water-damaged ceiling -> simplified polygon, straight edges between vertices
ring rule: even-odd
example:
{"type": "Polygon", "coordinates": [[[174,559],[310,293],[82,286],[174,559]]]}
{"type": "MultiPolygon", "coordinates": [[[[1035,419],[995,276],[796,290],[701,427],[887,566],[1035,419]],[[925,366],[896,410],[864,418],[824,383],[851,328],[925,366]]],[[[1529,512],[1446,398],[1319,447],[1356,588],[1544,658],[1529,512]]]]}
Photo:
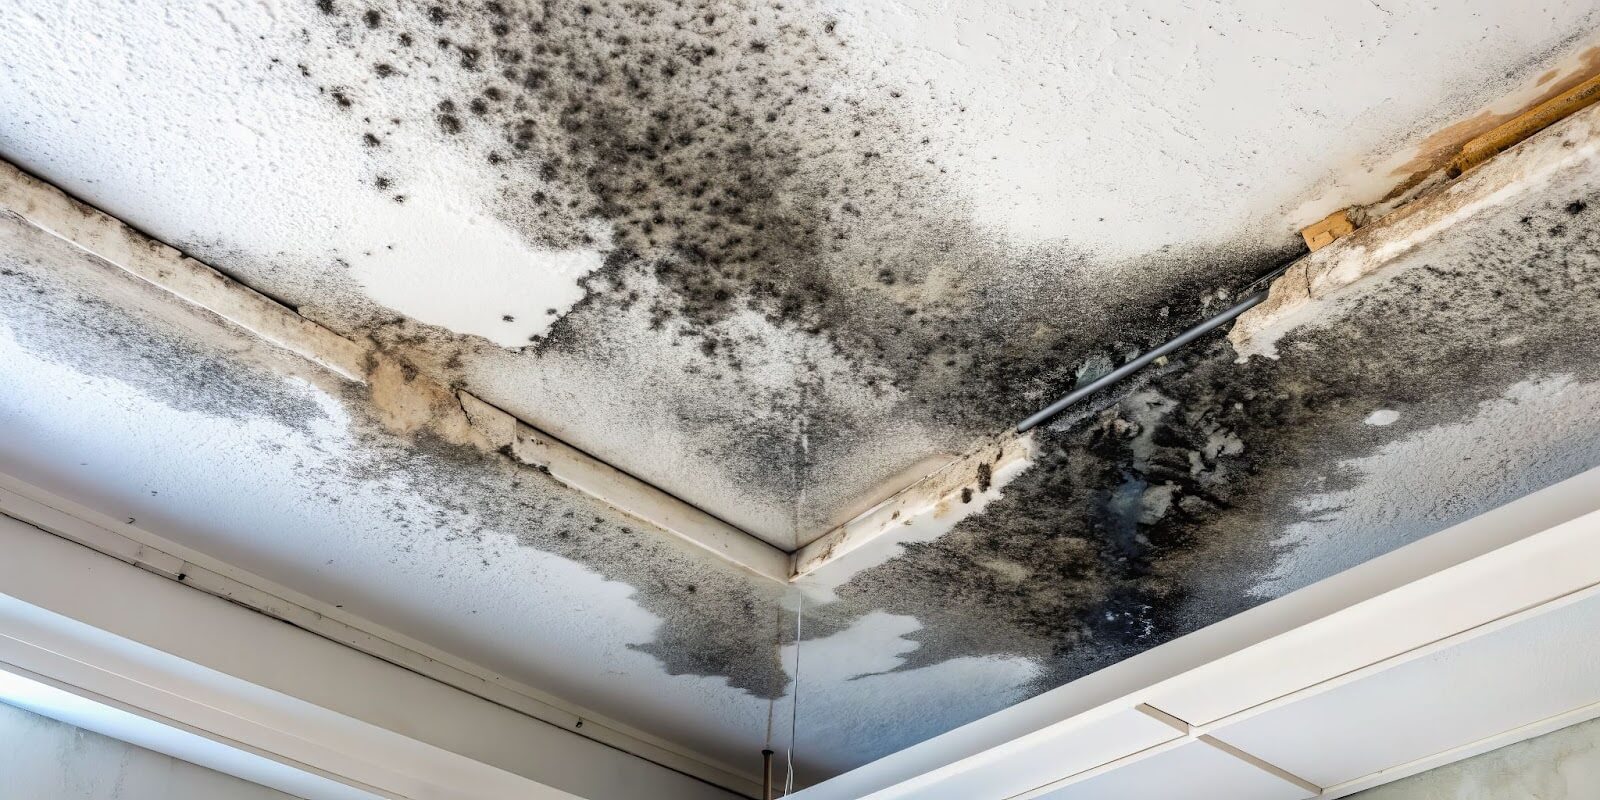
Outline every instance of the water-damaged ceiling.
{"type": "MultiPolygon", "coordinates": [[[[1328,6],[1187,3],[1153,12],[1116,4],[448,2],[218,1],[205,4],[18,3],[0,13],[0,156],[326,325],[469,391],[784,550],[795,549],[1094,373],[1170,336],[1300,249],[1298,228],[1346,205],[1376,201],[1527,100],[1566,87],[1589,67],[1600,11],[1582,3],[1328,6]]],[[[1192,630],[1599,462],[1593,326],[1597,246],[1589,176],[1563,175],[1541,195],[1413,256],[1413,268],[1279,344],[1280,357],[1237,364],[1226,340],[1210,339],[1099,406],[1042,431],[1035,463],[948,533],[829,579],[808,606],[798,753],[806,780],[832,775],[1192,630]]],[[[761,746],[770,698],[793,699],[792,646],[772,651],[780,589],[637,529],[637,522],[493,454],[385,425],[364,391],[184,307],[62,242],[7,219],[0,286],[0,454],[6,469],[126,512],[197,548],[719,759],[742,763],[761,746]]]]}
{"type": "Polygon", "coordinates": [[[1314,10],[1193,4],[1158,12],[1109,4],[426,3],[306,2],[185,4],[64,3],[14,9],[8,35],[5,154],[71,191],[342,332],[373,337],[556,435],[789,550],[860,510],[933,459],[1022,418],[1083,366],[1152,343],[1215,289],[1233,290],[1293,252],[1298,227],[1337,207],[1380,198],[1430,135],[1555,67],[1595,25],[1585,4],[1437,9],[1421,4],[1314,10]]]}

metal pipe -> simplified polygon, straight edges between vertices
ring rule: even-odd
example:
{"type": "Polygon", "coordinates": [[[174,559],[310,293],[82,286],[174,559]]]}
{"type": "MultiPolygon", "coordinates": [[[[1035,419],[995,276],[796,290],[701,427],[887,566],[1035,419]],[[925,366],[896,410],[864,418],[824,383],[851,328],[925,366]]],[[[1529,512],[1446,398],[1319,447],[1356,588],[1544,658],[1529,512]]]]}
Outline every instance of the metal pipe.
{"type": "Polygon", "coordinates": [[[774,800],[773,795],[773,787],[772,764],[774,751],[770,749],[762,749],[763,768],[762,772],[763,778],[762,800],[774,800]]]}
{"type": "Polygon", "coordinates": [[[1263,290],[1247,297],[1242,301],[1219,314],[1190,328],[1166,343],[1139,356],[1089,384],[1076,389],[1019,423],[1016,428],[1020,434],[1049,420],[1071,405],[1099,391],[1119,382],[1159,358],[1171,353],[1233,319],[1266,299],[1268,292],[1263,290]]]}

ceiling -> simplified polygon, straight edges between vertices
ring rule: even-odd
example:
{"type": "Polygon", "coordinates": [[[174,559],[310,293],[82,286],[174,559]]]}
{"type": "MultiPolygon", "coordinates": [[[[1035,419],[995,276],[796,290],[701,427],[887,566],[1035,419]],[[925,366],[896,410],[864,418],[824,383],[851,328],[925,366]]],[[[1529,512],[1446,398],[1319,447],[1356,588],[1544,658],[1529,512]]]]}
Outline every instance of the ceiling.
{"type": "MultiPolygon", "coordinates": [[[[1473,130],[1584,73],[1599,12],[1577,4],[1377,4],[1347,9],[1192,3],[1156,16],[1114,4],[749,4],[218,2],[203,4],[20,3],[0,13],[0,156],[352,339],[363,339],[779,547],[791,551],[1128,354],[1163,340],[1298,250],[1297,228],[1339,207],[1378,200],[1473,130]]],[[[798,682],[792,644],[773,652],[782,590],[639,530],[634,520],[492,455],[385,426],[369,395],[8,217],[0,263],[0,467],[129,517],[187,545],[723,761],[744,763],[763,741],[770,698],[784,710],[802,686],[797,753],[805,782],[836,774],[1196,629],[1600,463],[1593,304],[1565,301],[1597,291],[1592,176],[1557,175],[1543,193],[1417,251],[1367,296],[1283,341],[1279,359],[1237,363],[1224,340],[1203,344],[1101,405],[1041,431],[1035,463],[932,537],[809,587],[798,682]]]]}

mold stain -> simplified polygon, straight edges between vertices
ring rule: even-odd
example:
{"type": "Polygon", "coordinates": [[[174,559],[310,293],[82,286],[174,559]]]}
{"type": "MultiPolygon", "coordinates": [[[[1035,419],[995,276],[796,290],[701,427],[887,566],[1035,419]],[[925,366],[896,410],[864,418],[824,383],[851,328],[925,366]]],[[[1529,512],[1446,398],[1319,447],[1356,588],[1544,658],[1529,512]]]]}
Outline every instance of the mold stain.
{"type": "MultiPolygon", "coordinates": [[[[1107,282],[1092,257],[1067,243],[1019,248],[978,228],[926,155],[940,119],[911,113],[893,86],[837,95],[848,29],[805,8],[719,0],[690,4],[550,1],[526,4],[405,3],[383,6],[378,26],[342,5],[327,16],[334,39],[370,73],[357,87],[322,86],[338,110],[359,118],[403,120],[389,136],[419,135],[495,167],[502,202],[495,212],[535,247],[606,249],[604,266],[582,280],[587,294],[529,347],[533,358],[599,353],[621,315],[643,314],[661,346],[689,346],[705,356],[709,376],[740,386],[740,371],[779,352],[797,352],[788,386],[740,396],[759,411],[734,424],[720,398],[683,403],[672,412],[687,427],[740,425],[727,466],[744,486],[781,502],[799,495],[877,423],[825,391],[840,384],[903,398],[896,412],[938,431],[956,448],[1005,428],[1072,384],[1084,363],[1119,361],[1214,311],[1219,291],[1254,278],[1298,248],[1290,233],[1283,249],[1193,251],[1153,257],[1139,266],[1137,282],[1107,282]],[[786,351],[736,335],[739,316],[752,313],[807,347],[786,351]]],[[[1204,500],[1162,487],[1105,495],[1142,469],[1105,455],[1117,468],[1074,465],[1070,488],[1095,485],[1097,525],[1080,536],[1051,536],[1036,550],[1037,536],[1062,524],[1050,490],[1030,502],[1039,516],[1022,533],[997,537],[981,562],[1039,564],[1038,579],[1075,581],[1080,590],[1047,600],[1009,582],[965,588],[960,559],[950,558],[899,602],[862,589],[836,610],[841,621],[880,602],[928,621],[928,637],[966,637],[981,652],[1072,652],[1094,632],[1155,630],[1167,604],[1140,553],[1179,545],[1141,540],[1162,491],[1179,514],[1204,500]],[[987,632],[921,606],[937,600],[937,585],[954,589],[957,597],[1014,614],[987,632]],[[1075,610],[1092,607],[1117,618],[1077,628],[1075,610]]],[[[724,626],[676,618],[647,649],[675,673],[748,674],[755,655],[731,651],[724,626]]],[[[366,332],[393,352],[430,361],[451,376],[472,348],[404,320],[383,317],[366,332]]],[[[407,167],[375,148],[386,197],[407,183],[407,167]]],[[[541,548],[583,539],[584,532],[563,527],[561,535],[528,539],[541,548]]],[[[701,607],[707,588],[676,595],[688,607],[701,607]]],[[[1107,455],[1126,445],[1108,432],[1098,446],[1107,455]]],[[[943,658],[950,648],[925,647],[913,661],[943,658]]],[[[919,545],[927,562],[949,544],[919,545]]],[[[891,586],[866,574],[859,586],[891,586]]],[[[596,556],[569,548],[586,565],[596,556]]]]}
{"type": "MultiPolygon", "coordinates": [[[[303,435],[326,413],[301,393],[285,391],[281,376],[263,373],[262,366],[278,368],[299,366],[298,358],[249,359],[242,354],[192,351],[189,341],[178,335],[149,337],[143,322],[122,312],[119,306],[77,285],[48,280],[45,276],[65,262],[80,261],[85,269],[100,269],[85,255],[54,238],[40,240],[38,231],[11,214],[0,214],[0,240],[7,244],[0,252],[0,323],[24,348],[49,361],[141,388],[172,408],[237,420],[264,417],[303,435]],[[81,337],[70,341],[52,329],[58,326],[81,337]]],[[[128,292],[152,291],[136,281],[128,292]]]]}
{"type": "Polygon", "coordinates": [[[263,472],[247,457],[231,480],[297,482],[319,487],[315,501],[331,507],[350,493],[373,493],[392,502],[391,510],[374,524],[391,536],[399,559],[421,541],[434,548],[442,541],[461,552],[488,559],[507,543],[561,556],[633,588],[632,601],[663,622],[657,639],[631,647],[654,657],[668,675],[717,675],[733,690],[767,698],[781,695],[787,682],[771,645],[771,623],[782,591],[641,528],[636,520],[567,489],[549,476],[484,448],[450,393],[421,374],[399,354],[381,351],[370,357],[367,384],[346,383],[230,329],[196,324],[193,310],[156,296],[158,290],[100,265],[67,266],[89,258],[53,237],[29,243],[43,235],[11,217],[0,217],[10,247],[0,254],[0,322],[29,354],[83,373],[125,382],[156,403],[181,411],[235,420],[271,419],[321,456],[295,464],[296,476],[263,472]],[[315,397],[322,390],[337,399],[346,428],[333,446],[324,440],[329,412],[315,397]],[[305,378],[309,385],[283,379],[286,370],[305,378]]]}
{"type": "MultiPolygon", "coordinates": [[[[323,1],[316,10],[375,67],[363,89],[328,92],[340,112],[384,118],[392,111],[427,123],[411,126],[505,168],[502,216],[541,245],[609,247],[606,265],[540,348],[582,351],[615,313],[641,310],[657,319],[662,338],[686,339],[724,369],[736,371],[754,347],[728,335],[730,318],[747,310],[856,359],[862,374],[908,393],[918,405],[906,412],[982,433],[1004,427],[1071,382],[1083,364],[1119,361],[1206,313],[1217,285],[1254,276],[1283,253],[1187,253],[1138,286],[1105,286],[1069,246],[1018,250],[966,225],[929,170],[905,167],[903,140],[918,141],[921,122],[891,113],[893,97],[822,99],[819,89],[848,33],[828,22],[746,4],[570,3],[385,5],[375,21],[352,5],[323,1]],[[381,86],[421,80],[444,94],[408,110],[384,108],[381,86]],[[1149,326],[1114,327],[1095,313],[1111,306],[1149,326]]],[[[1283,360],[1236,365],[1220,334],[1042,433],[1040,464],[1009,484],[1005,495],[937,541],[910,545],[903,556],[855,576],[807,630],[820,637],[873,610],[916,617],[922,626],[903,670],[969,655],[1021,654],[1045,666],[1034,689],[1050,688],[1239,611],[1262,599],[1251,591],[1275,557],[1274,533],[1297,518],[1291,499],[1313,482],[1321,492],[1351,478],[1328,467],[1409,431],[1460,419],[1529,374],[1561,372],[1594,381],[1598,242],[1591,195],[1558,197],[1520,216],[1490,222],[1493,233],[1433,257],[1356,302],[1341,318],[1286,339],[1283,360]],[[1379,405],[1408,409],[1387,429],[1360,424],[1379,405]]],[[[392,405],[359,389],[347,397],[364,454],[340,465],[336,483],[404,476],[394,522],[418,537],[484,520],[458,535],[506,539],[564,556],[636,588],[637,602],[664,621],[655,641],[641,646],[671,674],[720,675],[734,688],[771,698],[786,686],[766,633],[776,598],[761,587],[633,529],[628,521],[546,490],[546,477],[407,421],[392,405]],[[428,498],[438,517],[406,518],[401,490],[428,498]]],[[[805,363],[793,389],[772,398],[819,450],[861,433],[832,409],[817,410],[811,386],[841,378],[805,363]]],[[[222,372],[181,376],[190,402],[269,411],[284,389],[222,372]],[[254,406],[230,398],[230,380],[259,395],[254,406]]],[[[384,367],[394,385],[408,383],[405,358],[432,345],[429,331],[390,318],[374,326],[397,361],[384,367]]],[[[112,309],[34,306],[62,323],[38,331],[94,330],[112,309]]],[[[770,427],[756,446],[790,454],[796,429],[770,427]]],[[[153,359],[207,365],[188,343],[153,359]]],[[[404,164],[383,164],[385,197],[405,181],[404,164]]],[[[131,369],[141,350],[90,370],[131,369]]],[[[788,458],[774,485],[801,485],[788,458]]]]}
{"type": "MultiPolygon", "coordinates": [[[[1314,570],[1278,580],[1273,565],[1294,547],[1279,540],[1282,530],[1313,515],[1321,522],[1339,519],[1339,509],[1302,510],[1297,497],[1349,488],[1358,478],[1337,465],[1378,452],[1385,444],[1419,431],[1468,420],[1514,385],[1539,376],[1562,375],[1582,384],[1600,380],[1600,347],[1590,334],[1600,318],[1600,228],[1587,219],[1596,197],[1585,188],[1578,196],[1550,194],[1529,208],[1509,209],[1407,257],[1407,268],[1355,298],[1338,315],[1292,334],[1277,361],[1258,358],[1238,365],[1226,340],[1217,333],[1112,396],[1103,397],[1041,432],[1036,465],[1009,483],[1002,497],[937,541],[908,545],[903,556],[858,574],[839,589],[835,615],[877,610],[916,616],[925,627],[910,637],[921,643],[900,669],[913,669],[964,656],[1022,655],[1043,665],[1033,691],[1045,691],[1326,576],[1314,570]],[[1019,585],[984,564],[1025,563],[1033,577],[1019,585]],[[1388,427],[1364,424],[1375,407],[1406,408],[1388,427]]],[[[1452,487],[1440,486],[1438,498],[1409,497],[1408,517],[1434,520],[1434,531],[1488,508],[1463,508],[1452,487]]],[[[1385,552],[1415,537],[1352,521],[1352,553],[1385,552]]],[[[1540,446],[1554,452],[1587,436],[1555,429],[1540,446]]],[[[1433,453],[1443,461],[1481,455],[1471,450],[1433,453]]],[[[1312,570],[1344,569],[1347,565],[1314,564],[1312,570]]]]}
{"type": "MultiPolygon", "coordinates": [[[[930,156],[942,117],[961,109],[913,110],[898,87],[835,88],[861,84],[845,73],[850,32],[836,20],[807,6],[716,0],[687,4],[547,1],[536,3],[405,3],[383,10],[381,26],[368,26],[354,8],[330,14],[335,36],[365,62],[390,65],[409,82],[403,93],[369,78],[358,112],[377,118],[421,118],[441,144],[493,165],[501,180],[499,214],[535,247],[607,249],[604,268],[583,280],[588,297],[529,346],[537,352],[582,350],[585,340],[607,336],[614,316],[636,306],[646,309],[662,342],[691,339],[721,374],[734,375],[768,344],[729,339],[725,322],[753,310],[786,335],[814,338],[856,365],[851,377],[869,391],[893,391],[910,399],[906,410],[961,445],[1013,422],[1067,382],[1088,349],[1141,350],[1201,315],[1211,292],[1250,280],[1296,247],[1287,231],[1283,250],[1169,253],[1139,266],[1139,281],[1108,285],[1089,256],[1067,243],[1019,248],[974,227],[930,156]],[[1114,326],[1106,322],[1108,306],[1141,323],[1114,326]],[[421,85],[436,96],[415,101],[421,85]]],[[[814,438],[831,436],[829,409],[800,409],[814,438]]],[[[404,164],[387,164],[384,171],[402,177],[404,164]]],[[[800,456],[791,441],[785,463],[800,456]]],[[[792,492],[780,475],[767,480],[792,492]]]]}
{"type": "MultiPolygon", "coordinates": [[[[503,177],[501,215],[536,245],[607,248],[605,266],[585,279],[586,296],[532,347],[536,353],[587,353],[620,313],[644,313],[664,342],[686,341],[730,376],[767,347],[730,336],[732,319],[745,311],[840,354],[856,368],[820,380],[875,381],[911,399],[903,412],[969,436],[1003,429],[1098,365],[1118,363],[1214,310],[1218,289],[1235,288],[1295,252],[1191,252],[1152,260],[1139,283],[1106,285],[1092,258],[1065,243],[1021,249],[975,228],[915,147],[935,122],[899,111],[891,94],[825,98],[850,32],[799,10],[723,2],[687,5],[546,2],[530,6],[404,5],[386,12],[378,29],[345,14],[335,23],[363,57],[436,82],[440,95],[413,108],[391,109],[376,83],[362,113],[420,117],[442,142],[493,163],[503,177]],[[401,31],[420,44],[405,51],[401,31]]],[[[1040,464],[1009,485],[1005,497],[937,541],[910,545],[902,557],[859,574],[838,590],[839,602],[816,612],[818,637],[873,609],[914,616],[924,625],[903,670],[965,656],[1022,655],[1045,665],[1035,688],[1045,690],[1258,603],[1250,589],[1273,561],[1273,533],[1295,520],[1292,496],[1341,457],[1364,453],[1395,434],[1462,416],[1536,365],[1591,372],[1548,344],[1575,341],[1548,310],[1549,278],[1533,267],[1518,273],[1527,315],[1485,314],[1508,301],[1478,253],[1470,270],[1416,269],[1336,328],[1300,335],[1295,356],[1238,366],[1219,336],[1047,433],[1040,464]],[[1430,335],[1447,318],[1487,339],[1502,328],[1533,330],[1522,353],[1442,353],[1430,335]],[[1358,424],[1377,403],[1418,409],[1389,430],[1358,424]],[[1031,580],[1017,581],[993,564],[1025,564],[1031,580]],[[1460,363],[1473,364],[1474,384],[1459,380],[1460,363]]],[[[745,662],[719,626],[678,619],[646,648],[674,670],[723,675],[745,662]]],[[[855,434],[845,410],[816,407],[814,363],[800,362],[792,389],[765,398],[781,419],[802,419],[810,447],[824,451],[855,434]]],[[[751,477],[780,496],[809,482],[793,425],[761,422],[739,444],[771,470],[751,477]]],[[[1518,235],[1500,257],[1540,264],[1539,239],[1518,235]]],[[[724,412],[709,404],[677,412],[690,425],[724,412]]],[[[708,589],[701,583],[672,597],[695,607],[708,589]]],[[[1570,235],[1576,228],[1551,219],[1540,230],[1570,235]]],[[[403,181],[404,164],[383,166],[403,181]]]]}

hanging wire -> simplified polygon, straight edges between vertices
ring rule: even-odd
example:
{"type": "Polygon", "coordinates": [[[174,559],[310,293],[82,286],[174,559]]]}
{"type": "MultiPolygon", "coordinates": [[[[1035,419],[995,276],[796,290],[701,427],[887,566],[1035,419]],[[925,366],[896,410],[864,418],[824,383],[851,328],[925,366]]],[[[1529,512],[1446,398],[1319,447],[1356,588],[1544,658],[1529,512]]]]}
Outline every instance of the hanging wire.
{"type": "Polygon", "coordinates": [[[804,596],[800,595],[796,612],[795,654],[791,711],[791,729],[786,754],[786,777],[784,794],[785,798],[794,791],[794,745],[796,736],[800,690],[800,643],[802,632],[804,596]]]}
{"type": "MultiPolygon", "coordinates": [[[[774,723],[776,696],[775,692],[769,691],[769,703],[764,744],[764,749],[770,750],[772,745],[772,739],[774,723]]],[[[774,643],[775,648],[781,648],[781,642],[783,623],[782,619],[783,611],[780,603],[775,610],[774,643]]]]}
{"type": "MultiPolygon", "coordinates": [[[[762,751],[762,791],[760,800],[774,800],[773,789],[772,761],[774,754],[772,747],[772,738],[775,714],[776,692],[769,690],[767,722],[764,744],[762,751]]],[[[783,610],[781,602],[774,607],[774,653],[780,653],[783,630],[783,610]]]]}

